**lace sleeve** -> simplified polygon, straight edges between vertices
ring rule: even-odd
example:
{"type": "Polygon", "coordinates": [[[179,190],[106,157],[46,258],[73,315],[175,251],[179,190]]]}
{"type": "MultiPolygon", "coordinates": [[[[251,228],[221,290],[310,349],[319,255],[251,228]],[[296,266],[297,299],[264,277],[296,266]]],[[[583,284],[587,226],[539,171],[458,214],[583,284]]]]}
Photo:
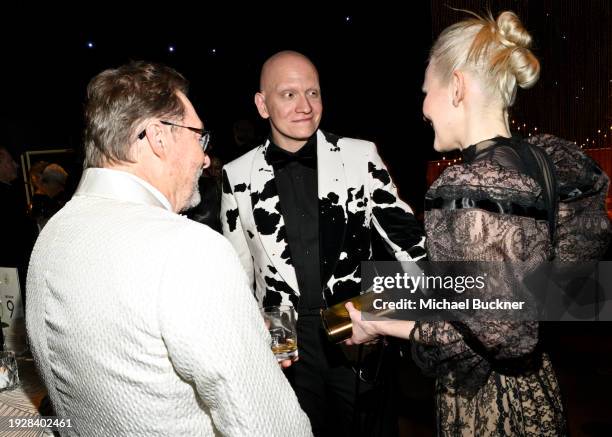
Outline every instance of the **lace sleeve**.
{"type": "Polygon", "coordinates": [[[491,368],[488,362],[480,355],[470,348],[460,332],[449,322],[438,321],[440,322],[416,322],[410,337],[412,344],[412,355],[413,359],[426,375],[438,378],[451,378],[462,382],[463,394],[475,393],[486,381],[491,368]]]}
{"type": "MultiPolygon", "coordinates": [[[[469,394],[485,383],[491,370],[495,368],[511,369],[528,364],[538,343],[538,322],[486,321],[481,319],[461,322],[417,322],[411,336],[413,340],[413,357],[423,370],[433,376],[451,378],[462,384],[452,384],[469,394]]],[[[488,261],[521,263],[528,272],[546,259],[550,249],[547,223],[530,217],[493,212],[471,207],[448,210],[443,208],[432,209],[426,213],[427,248],[430,259],[440,261],[488,261]]],[[[467,178],[462,182],[463,188],[456,185],[450,190],[444,185],[444,190],[459,196],[470,196],[468,181],[478,188],[480,198],[486,197],[486,189],[482,181],[467,178]]],[[[508,281],[496,290],[497,298],[509,297],[513,292],[512,287],[513,281],[508,281]]],[[[513,197],[521,192],[520,180],[510,178],[502,173],[500,177],[509,179],[503,183],[514,183],[513,197]]],[[[490,180],[490,185],[497,194],[503,192],[504,185],[490,180]]],[[[530,204],[530,198],[512,199],[526,205],[530,204]]],[[[505,199],[496,196],[492,200],[499,203],[505,199]]],[[[440,189],[433,195],[440,195],[440,189]]]]}
{"type": "Polygon", "coordinates": [[[483,322],[470,324],[461,322],[417,322],[411,336],[413,342],[412,351],[413,358],[425,374],[434,377],[453,378],[462,383],[455,385],[458,390],[468,395],[476,392],[486,381],[492,369],[508,372],[530,367],[534,358],[534,352],[538,339],[538,322],[483,322]]]}

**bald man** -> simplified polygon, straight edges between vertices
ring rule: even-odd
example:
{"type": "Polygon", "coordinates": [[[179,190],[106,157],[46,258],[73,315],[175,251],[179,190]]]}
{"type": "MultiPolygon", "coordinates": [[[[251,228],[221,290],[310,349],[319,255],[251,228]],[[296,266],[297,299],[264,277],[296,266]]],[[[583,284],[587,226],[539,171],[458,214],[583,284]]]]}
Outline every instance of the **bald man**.
{"type": "MultiPolygon", "coordinates": [[[[261,306],[290,305],[298,311],[298,343],[300,360],[289,369],[288,374],[302,407],[310,418],[315,435],[368,435],[382,435],[361,426],[362,418],[356,418],[353,413],[357,399],[355,372],[338,346],[328,342],[322,329],[320,310],[360,294],[360,263],[372,258],[371,229],[379,233],[398,260],[416,260],[424,256],[424,235],[409,206],[398,197],[396,188],[373,143],[339,136],[319,130],[323,109],[317,69],[309,59],[300,53],[285,51],[274,55],[263,64],[260,80],[260,90],[254,96],[259,115],[270,122],[270,134],[265,143],[224,167],[221,219],[224,233],[236,249],[254,287],[254,293],[261,306]]],[[[367,382],[360,382],[364,392],[372,388],[367,382]]]]}

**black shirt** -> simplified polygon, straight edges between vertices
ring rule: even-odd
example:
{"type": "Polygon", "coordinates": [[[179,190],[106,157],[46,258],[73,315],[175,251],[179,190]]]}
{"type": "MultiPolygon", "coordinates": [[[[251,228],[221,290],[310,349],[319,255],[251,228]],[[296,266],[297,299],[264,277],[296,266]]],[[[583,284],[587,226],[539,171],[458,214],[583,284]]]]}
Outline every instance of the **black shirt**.
{"type": "Polygon", "coordinates": [[[318,314],[323,303],[319,251],[319,216],[316,150],[317,142],[315,133],[299,151],[293,153],[283,150],[271,141],[266,154],[266,159],[274,167],[275,181],[280,200],[281,211],[285,222],[286,234],[291,256],[300,290],[300,299],[298,307],[298,314],[318,314]]]}

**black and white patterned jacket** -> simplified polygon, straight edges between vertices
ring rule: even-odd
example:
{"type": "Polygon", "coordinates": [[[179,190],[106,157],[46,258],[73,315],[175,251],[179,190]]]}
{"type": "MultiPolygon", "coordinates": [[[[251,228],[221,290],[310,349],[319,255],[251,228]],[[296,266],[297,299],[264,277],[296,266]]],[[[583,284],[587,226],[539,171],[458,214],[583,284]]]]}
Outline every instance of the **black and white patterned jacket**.
{"type": "MultiPolygon", "coordinates": [[[[317,160],[321,271],[325,287],[324,294],[327,304],[332,305],[359,294],[361,278],[361,262],[371,260],[372,252],[370,231],[373,227],[381,236],[398,261],[410,261],[424,257],[424,234],[410,207],[398,197],[396,188],[373,143],[355,139],[340,137],[317,130],[317,160]]],[[[223,231],[238,253],[241,261],[255,287],[255,298],[263,305],[291,305],[297,307],[300,292],[286,237],[286,232],[272,166],[265,159],[270,140],[223,167],[223,190],[221,212],[223,231]]]]}

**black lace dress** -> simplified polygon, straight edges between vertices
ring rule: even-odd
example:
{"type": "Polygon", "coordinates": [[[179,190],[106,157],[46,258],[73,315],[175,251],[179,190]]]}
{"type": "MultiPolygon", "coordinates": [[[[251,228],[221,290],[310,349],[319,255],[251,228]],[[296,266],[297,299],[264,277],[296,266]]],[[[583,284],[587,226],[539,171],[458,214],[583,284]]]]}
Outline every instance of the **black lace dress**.
{"type": "MultiPolygon", "coordinates": [[[[413,356],[424,371],[436,377],[437,431],[442,436],[566,436],[566,427],[558,383],[548,357],[538,349],[538,322],[469,321],[465,322],[417,322],[411,336],[413,343],[413,356]]],[[[427,236],[427,250],[430,261],[473,261],[518,262],[534,267],[548,259],[551,252],[546,199],[541,187],[547,180],[537,182],[520,157],[512,141],[497,137],[464,150],[464,163],[448,168],[430,188],[426,197],[425,227],[427,236]]]]}

